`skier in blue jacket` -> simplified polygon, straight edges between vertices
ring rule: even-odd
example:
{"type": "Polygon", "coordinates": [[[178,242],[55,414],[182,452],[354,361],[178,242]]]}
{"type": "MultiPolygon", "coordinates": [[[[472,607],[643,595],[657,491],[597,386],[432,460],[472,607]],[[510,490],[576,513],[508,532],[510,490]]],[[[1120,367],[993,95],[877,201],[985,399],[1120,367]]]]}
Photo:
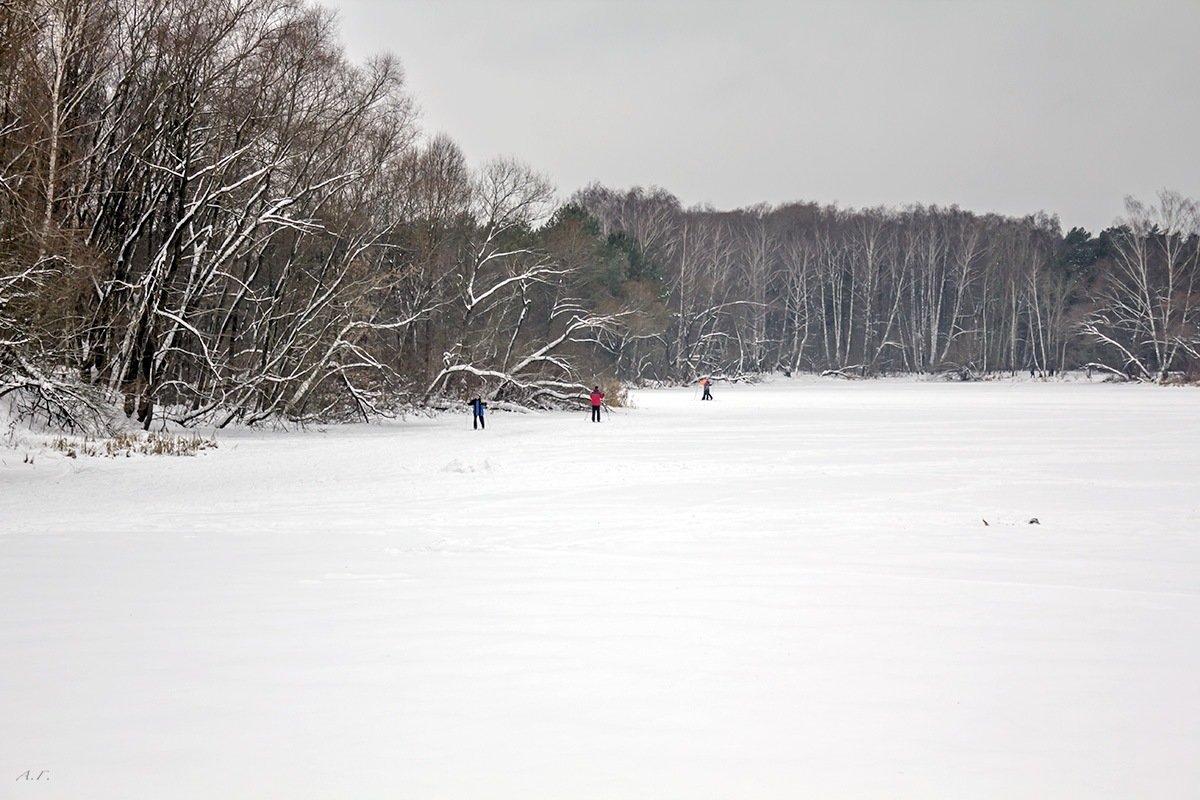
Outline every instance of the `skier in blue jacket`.
{"type": "Polygon", "coordinates": [[[485,428],[485,414],[486,404],[479,397],[475,397],[467,404],[472,408],[473,416],[473,428],[478,429],[485,428]]]}

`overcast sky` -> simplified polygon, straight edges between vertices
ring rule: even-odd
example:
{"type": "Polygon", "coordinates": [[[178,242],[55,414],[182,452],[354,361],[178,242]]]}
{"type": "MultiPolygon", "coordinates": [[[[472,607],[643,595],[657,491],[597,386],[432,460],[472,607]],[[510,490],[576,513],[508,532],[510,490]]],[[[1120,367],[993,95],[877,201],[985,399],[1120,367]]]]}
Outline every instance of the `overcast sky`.
{"type": "Polygon", "coordinates": [[[388,51],[400,57],[427,132],[448,132],[476,165],[496,155],[514,155],[550,176],[563,196],[593,181],[615,188],[660,185],[687,204],[710,204],[720,208],[803,200],[857,207],[930,203],[1017,215],[1043,210],[1058,214],[1064,227],[1103,228],[1119,215],[1127,193],[1148,200],[1162,187],[1200,196],[1200,0],[1054,2],[1018,0],[831,0],[827,2],[664,0],[324,0],[339,11],[344,41],[353,59],[388,51]]]}

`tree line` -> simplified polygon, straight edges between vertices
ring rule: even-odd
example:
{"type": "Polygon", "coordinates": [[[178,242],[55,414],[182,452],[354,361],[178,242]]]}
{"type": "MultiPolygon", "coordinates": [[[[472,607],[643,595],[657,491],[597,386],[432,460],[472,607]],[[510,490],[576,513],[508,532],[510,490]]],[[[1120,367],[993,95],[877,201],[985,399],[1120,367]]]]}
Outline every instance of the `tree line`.
{"type": "Polygon", "coordinates": [[[114,405],[149,428],[154,419],[194,424],[367,417],[407,404],[435,405],[470,393],[527,405],[570,404],[594,381],[687,381],[697,374],[811,370],[864,374],[955,369],[977,373],[1028,368],[1043,373],[1088,364],[1143,381],[1197,370],[1197,210],[1193,201],[1165,193],[1152,208],[1132,203],[1126,224],[1093,237],[1041,215],[1017,219],[934,208],[847,210],[804,204],[736,210],[686,209],[664,190],[585,188],[561,206],[549,181],[525,164],[506,158],[472,168],[452,138],[421,135],[398,62],[387,57],[356,65],[345,58],[331,13],[295,0],[3,0],[0,4],[0,392],[24,415],[67,426],[100,427],[114,405]]]}
{"type": "Polygon", "coordinates": [[[1195,201],[1164,190],[1153,206],[1127,199],[1125,219],[1096,236],[1076,227],[1063,235],[1056,218],[1040,213],[1020,218],[975,214],[956,208],[921,207],[849,210],[806,203],[725,211],[683,207],[668,192],[588,187],[573,198],[610,234],[633,237],[641,257],[654,263],[670,313],[668,323],[637,352],[638,364],[625,363],[625,377],[677,379],[704,372],[747,373],[808,370],[864,375],[950,371],[966,376],[1025,371],[1044,376],[1085,366],[1136,380],[1165,381],[1178,374],[1195,380],[1200,361],[1200,212],[1195,201]]]}

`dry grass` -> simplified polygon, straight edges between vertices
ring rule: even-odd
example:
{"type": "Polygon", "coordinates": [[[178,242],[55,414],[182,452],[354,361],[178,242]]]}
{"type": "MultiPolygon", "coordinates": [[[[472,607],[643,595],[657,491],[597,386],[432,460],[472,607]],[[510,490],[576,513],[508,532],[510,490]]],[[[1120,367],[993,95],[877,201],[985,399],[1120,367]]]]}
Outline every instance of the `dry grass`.
{"type": "Polygon", "coordinates": [[[626,386],[616,378],[606,378],[599,383],[601,391],[605,394],[605,402],[608,406],[616,408],[625,406],[628,398],[628,390],[626,386]]]}
{"type": "Polygon", "coordinates": [[[61,452],[69,458],[88,457],[130,457],[134,455],[171,456],[190,456],[209,449],[215,449],[218,445],[215,439],[205,438],[195,434],[181,436],[154,432],[147,434],[120,432],[111,437],[94,438],[86,437],[81,438],[61,436],[50,442],[51,449],[61,452]]]}

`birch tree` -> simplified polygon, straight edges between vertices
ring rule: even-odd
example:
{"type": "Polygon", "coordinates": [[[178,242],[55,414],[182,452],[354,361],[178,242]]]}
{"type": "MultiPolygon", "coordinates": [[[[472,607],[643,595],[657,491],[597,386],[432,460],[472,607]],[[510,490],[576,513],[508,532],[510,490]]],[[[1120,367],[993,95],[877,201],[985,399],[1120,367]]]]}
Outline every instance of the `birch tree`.
{"type": "Polygon", "coordinates": [[[1130,197],[1126,201],[1126,216],[1110,235],[1114,253],[1113,268],[1098,288],[1095,307],[1082,324],[1083,332],[1103,345],[1110,355],[1103,365],[1141,380],[1166,381],[1172,370],[1197,357],[1197,317],[1200,298],[1196,296],[1200,269],[1200,209],[1195,201],[1172,191],[1161,192],[1156,205],[1148,206],[1130,197]]]}

